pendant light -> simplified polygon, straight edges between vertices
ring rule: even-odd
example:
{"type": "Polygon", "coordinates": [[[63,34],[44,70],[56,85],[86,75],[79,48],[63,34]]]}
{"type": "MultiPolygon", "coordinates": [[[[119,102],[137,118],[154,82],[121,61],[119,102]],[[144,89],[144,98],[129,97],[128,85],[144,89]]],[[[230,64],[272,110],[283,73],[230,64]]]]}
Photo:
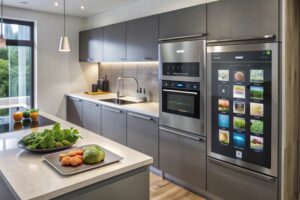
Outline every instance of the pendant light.
{"type": "Polygon", "coordinates": [[[59,51],[62,52],[69,52],[71,51],[68,37],[66,35],[66,27],[65,23],[66,19],[66,15],[65,8],[66,8],[65,4],[65,0],[62,2],[64,2],[64,6],[63,4],[64,10],[64,35],[61,37],[60,42],[59,51]]]}
{"type": "Polygon", "coordinates": [[[0,42],[0,48],[6,48],[6,41],[4,37],[3,36],[3,0],[1,0],[1,27],[0,42]]]}

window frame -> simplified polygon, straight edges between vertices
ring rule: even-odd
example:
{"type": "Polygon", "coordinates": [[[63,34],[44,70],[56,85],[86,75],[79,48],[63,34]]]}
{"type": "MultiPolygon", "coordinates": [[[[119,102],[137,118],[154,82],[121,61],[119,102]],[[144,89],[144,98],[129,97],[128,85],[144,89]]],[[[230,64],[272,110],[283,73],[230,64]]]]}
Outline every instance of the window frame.
{"type": "Polygon", "coordinates": [[[3,24],[13,24],[29,26],[30,28],[30,40],[22,40],[6,39],[6,45],[9,46],[20,46],[31,47],[31,90],[31,105],[29,105],[33,108],[35,104],[35,75],[34,77],[35,71],[35,60],[34,50],[35,52],[34,45],[34,22],[9,19],[3,18],[3,24]]]}

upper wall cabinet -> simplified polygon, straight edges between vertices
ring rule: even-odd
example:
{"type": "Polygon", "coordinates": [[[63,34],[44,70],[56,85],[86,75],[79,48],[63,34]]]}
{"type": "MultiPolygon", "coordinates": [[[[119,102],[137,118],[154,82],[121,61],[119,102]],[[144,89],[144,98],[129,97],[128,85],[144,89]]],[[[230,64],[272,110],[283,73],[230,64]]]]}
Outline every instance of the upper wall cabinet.
{"type": "Polygon", "coordinates": [[[147,17],[135,20],[129,21],[127,24],[127,60],[130,61],[145,61],[158,60],[158,16],[149,16],[151,17],[147,17]]]}
{"type": "Polygon", "coordinates": [[[80,32],[79,35],[79,61],[82,62],[98,62],[102,61],[102,48],[103,42],[102,37],[103,39],[103,33],[102,28],[96,28],[98,29],[94,29],[80,32]]]}
{"type": "Polygon", "coordinates": [[[124,23],[118,23],[120,24],[109,25],[111,26],[104,27],[104,31],[103,33],[104,37],[103,44],[103,61],[126,61],[126,24],[124,23]]]}
{"type": "Polygon", "coordinates": [[[192,7],[161,14],[159,17],[159,37],[160,39],[165,38],[185,36],[193,35],[197,35],[201,34],[206,33],[206,5],[201,5],[199,6],[192,7]]]}
{"type": "Polygon", "coordinates": [[[235,39],[246,38],[259,37],[271,34],[275,34],[277,39],[275,40],[279,40],[279,0],[224,0],[210,3],[207,6],[207,25],[208,39],[212,40],[225,39],[235,39]]]}

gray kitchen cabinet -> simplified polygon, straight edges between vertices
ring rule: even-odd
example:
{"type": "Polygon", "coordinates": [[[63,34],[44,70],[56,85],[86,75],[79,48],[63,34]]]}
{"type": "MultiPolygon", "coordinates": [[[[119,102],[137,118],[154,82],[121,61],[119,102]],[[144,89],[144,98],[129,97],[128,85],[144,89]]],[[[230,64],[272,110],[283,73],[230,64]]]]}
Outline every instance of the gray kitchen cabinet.
{"type": "Polygon", "coordinates": [[[102,105],[102,136],[106,137],[112,140],[121,144],[126,145],[126,111],[121,109],[102,105]]]}
{"type": "Polygon", "coordinates": [[[160,168],[163,172],[168,174],[180,181],[184,183],[184,185],[192,190],[200,193],[206,190],[206,139],[202,137],[193,135],[187,133],[172,129],[160,127],[159,134],[159,164],[160,168]]]}
{"type": "Polygon", "coordinates": [[[152,16],[138,19],[127,22],[126,28],[127,30],[127,61],[158,61],[158,16],[156,15],[152,16]]]}
{"type": "Polygon", "coordinates": [[[104,27],[103,34],[103,60],[106,61],[126,61],[126,23],[118,23],[120,24],[115,24],[108,26],[104,27]]]}
{"type": "Polygon", "coordinates": [[[210,158],[208,158],[207,165],[207,188],[208,192],[217,196],[225,200],[254,200],[275,200],[279,198],[277,193],[278,189],[278,182],[269,177],[265,178],[265,176],[259,174],[255,176],[256,172],[249,172],[255,175],[247,174],[248,170],[241,168],[210,158]]]}
{"type": "Polygon", "coordinates": [[[99,104],[86,101],[83,101],[83,127],[86,129],[98,134],[101,134],[101,105],[99,104]]]}
{"type": "Polygon", "coordinates": [[[74,124],[82,127],[83,125],[82,121],[83,111],[83,105],[82,100],[76,98],[70,97],[68,97],[67,100],[67,121],[68,121],[74,124]]]}
{"type": "Polygon", "coordinates": [[[207,4],[207,31],[209,40],[230,39],[250,38],[255,37],[259,37],[270,34],[275,34],[278,41],[279,35],[279,0],[226,0],[214,2],[207,4]]]}
{"type": "Polygon", "coordinates": [[[96,29],[88,30],[80,32],[79,35],[79,61],[82,62],[98,62],[102,61],[102,56],[103,36],[103,32],[102,28],[98,28],[96,29]]]}
{"type": "Polygon", "coordinates": [[[141,152],[152,157],[153,157],[154,161],[153,166],[157,168],[158,168],[158,133],[158,118],[157,118],[128,111],[127,116],[127,144],[129,147],[141,152]]]}
{"type": "Polygon", "coordinates": [[[165,38],[185,36],[194,35],[205,34],[206,32],[206,5],[204,4],[202,5],[196,6],[165,13],[159,15],[159,37],[160,39],[165,38]]]}

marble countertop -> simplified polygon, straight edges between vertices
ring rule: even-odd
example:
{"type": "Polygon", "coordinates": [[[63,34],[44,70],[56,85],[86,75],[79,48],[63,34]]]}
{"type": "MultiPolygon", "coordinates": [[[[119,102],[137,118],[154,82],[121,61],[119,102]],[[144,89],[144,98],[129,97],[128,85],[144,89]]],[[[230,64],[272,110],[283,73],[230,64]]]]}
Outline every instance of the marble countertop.
{"type": "Polygon", "coordinates": [[[112,103],[102,101],[100,100],[112,98],[116,98],[116,94],[114,93],[98,95],[89,95],[82,93],[71,93],[65,95],[67,96],[84,100],[92,102],[98,103],[112,107],[123,109],[130,111],[152,116],[158,118],[159,116],[159,104],[154,102],[138,103],[137,101],[136,98],[132,97],[125,97],[121,98],[121,99],[133,101],[137,102],[137,103],[135,104],[119,105],[112,103]]]}
{"type": "MultiPolygon", "coordinates": [[[[27,200],[28,199],[50,199],[61,195],[116,176],[138,168],[150,165],[153,161],[152,158],[129,148],[79,127],[46,113],[40,112],[40,114],[50,119],[60,123],[63,128],[67,128],[74,127],[78,129],[83,139],[79,140],[76,146],[81,146],[91,144],[97,144],[123,157],[123,160],[117,163],[68,177],[60,175],[44,162],[42,155],[29,153],[17,147],[17,142],[24,136],[36,130],[27,130],[7,133],[0,135],[0,175],[4,181],[8,186],[16,198],[27,200]]],[[[52,128],[50,126],[36,128],[40,131],[46,128],[52,128]]]]}

